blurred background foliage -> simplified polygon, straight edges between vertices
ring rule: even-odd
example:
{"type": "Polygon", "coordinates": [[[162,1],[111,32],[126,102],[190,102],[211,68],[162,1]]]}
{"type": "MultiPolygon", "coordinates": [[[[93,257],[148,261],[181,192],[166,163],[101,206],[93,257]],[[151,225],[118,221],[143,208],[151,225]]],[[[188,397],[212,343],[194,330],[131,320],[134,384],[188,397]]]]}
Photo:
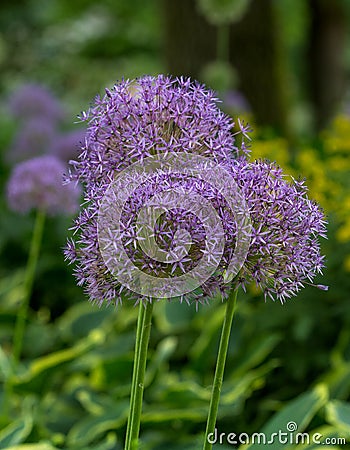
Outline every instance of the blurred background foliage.
{"type": "MultiPolygon", "coordinates": [[[[317,282],[330,285],[328,293],[309,287],[285,305],[265,301],[253,288],[245,296],[241,292],[230,348],[218,422],[220,432],[248,433],[286,430],[287,421],[294,420],[301,431],[320,432],[325,437],[344,437],[350,442],[350,209],[350,123],[349,90],[350,56],[350,3],[346,0],[131,0],[127,1],[57,0],[2,0],[0,8],[0,169],[0,186],[3,195],[11,166],[7,157],[20,126],[8,109],[9,98],[25,83],[37,83],[51,90],[65,108],[64,131],[76,130],[76,116],[89,105],[94,96],[123,77],[130,78],[146,74],[165,73],[195,77],[217,90],[225,112],[246,119],[253,125],[252,158],[267,158],[278,163],[294,177],[306,177],[311,196],[325,208],[329,222],[329,240],[322,245],[327,257],[327,271],[317,282]]],[[[0,447],[14,450],[89,449],[121,449],[126,423],[132,364],[136,311],[127,303],[117,310],[90,305],[63,260],[62,250],[72,218],[48,218],[30,306],[21,364],[15,378],[9,416],[1,416],[0,447]]],[[[161,301],[155,306],[142,426],[142,449],[199,449],[204,429],[223,310],[219,298],[200,309],[161,301]]],[[[0,200],[0,382],[8,377],[14,325],[23,294],[23,276],[35,216],[20,216],[8,210],[4,194],[0,200]]],[[[236,448],[224,443],[214,448],[236,448]]],[[[275,443],[273,448],[294,447],[275,443]]],[[[297,448],[313,448],[299,444],[297,448]]]]}

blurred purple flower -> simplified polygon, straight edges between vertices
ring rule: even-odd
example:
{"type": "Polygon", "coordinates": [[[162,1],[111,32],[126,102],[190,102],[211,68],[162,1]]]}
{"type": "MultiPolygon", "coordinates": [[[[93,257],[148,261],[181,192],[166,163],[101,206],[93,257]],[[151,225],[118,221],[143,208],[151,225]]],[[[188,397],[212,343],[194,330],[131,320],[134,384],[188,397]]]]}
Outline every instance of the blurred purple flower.
{"type": "Polygon", "coordinates": [[[25,84],[12,94],[9,101],[9,108],[12,113],[17,119],[24,120],[34,117],[43,118],[47,121],[57,122],[63,118],[63,111],[59,102],[49,90],[38,84],[25,84]]]}
{"type": "Polygon", "coordinates": [[[19,130],[18,134],[16,135],[13,143],[7,155],[8,162],[18,162],[37,156],[44,154],[47,154],[49,149],[56,137],[56,133],[54,125],[44,117],[34,117],[27,120],[19,130]]]}
{"type": "Polygon", "coordinates": [[[9,207],[16,212],[26,213],[32,209],[41,209],[52,215],[61,213],[72,214],[78,210],[80,193],[80,189],[73,184],[67,185],[63,185],[62,181],[64,173],[66,170],[65,164],[52,155],[40,156],[20,163],[14,168],[7,185],[7,196],[9,207]]]}
{"type": "Polygon", "coordinates": [[[50,149],[50,153],[56,156],[64,162],[68,162],[73,159],[77,159],[84,141],[85,141],[85,130],[75,130],[73,131],[58,135],[53,141],[50,149]]]}
{"type": "Polygon", "coordinates": [[[226,109],[233,110],[233,111],[238,114],[250,112],[251,109],[249,104],[246,98],[240,91],[236,90],[230,90],[225,93],[223,97],[223,103],[226,109]]]}
{"type": "MultiPolygon", "coordinates": [[[[287,182],[281,168],[275,164],[263,161],[258,161],[251,163],[242,160],[236,165],[232,166],[232,173],[238,185],[242,190],[248,204],[252,226],[251,244],[246,261],[239,275],[234,283],[243,287],[253,281],[263,290],[265,297],[277,298],[283,302],[289,297],[296,295],[305,284],[311,284],[315,276],[323,270],[325,257],[321,255],[319,237],[326,238],[326,220],[323,212],[318,205],[307,197],[307,188],[303,181],[287,182]]],[[[326,290],[326,286],[318,285],[316,287],[326,290]]]]}

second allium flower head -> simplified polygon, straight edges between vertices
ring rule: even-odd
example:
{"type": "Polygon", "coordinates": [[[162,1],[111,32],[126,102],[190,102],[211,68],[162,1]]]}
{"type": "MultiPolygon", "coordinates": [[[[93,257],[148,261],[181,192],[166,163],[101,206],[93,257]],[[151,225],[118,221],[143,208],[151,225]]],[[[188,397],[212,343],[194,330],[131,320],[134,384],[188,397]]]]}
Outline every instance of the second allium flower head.
{"type": "Polygon", "coordinates": [[[152,239],[165,252],[171,252],[182,231],[186,236],[183,252],[174,259],[160,261],[145,253],[136,222],[142,208],[154,198],[170,198],[172,193],[191,195],[214,208],[221,222],[220,232],[224,242],[221,252],[213,251],[213,258],[218,259],[216,268],[200,287],[182,296],[185,300],[203,301],[219,292],[225,297],[233,285],[244,285],[254,280],[268,296],[282,300],[298,291],[305,281],[310,282],[323,266],[323,259],[320,254],[318,235],[325,236],[325,223],[323,215],[318,206],[309,200],[301,183],[287,184],[279,168],[264,162],[249,163],[246,139],[249,129],[239,122],[241,136],[239,148],[233,132],[234,122],[218,108],[214,93],[202,86],[187,79],[174,79],[163,76],[141,78],[135,81],[124,81],[117,85],[102,98],[97,98],[95,104],[83,118],[89,123],[86,139],[79,158],[74,162],[71,178],[83,182],[85,189],[85,205],[74,225],[76,238],[67,244],[66,259],[76,264],[76,274],[79,284],[84,285],[91,300],[99,302],[118,302],[122,297],[138,299],[143,295],[126,288],[118,277],[130,272],[128,267],[119,267],[117,276],[109,271],[100,249],[98,218],[108,188],[120,174],[134,163],[141,165],[148,158],[167,157],[167,155],[192,154],[209,159],[230,174],[244,197],[246,205],[243,209],[251,221],[251,229],[248,236],[250,243],[239,273],[227,283],[225,272],[240,243],[240,231],[235,220],[237,212],[229,209],[230,202],[215,182],[217,175],[197,180],[176,170],[160,173],[156,171],[146,182],[140,182],[136,189],[125,187],[128,199],[121,209],[121,231],[117,237],[112,227],[108,229],[110,244],[116,248],[122,243],[129,258],[137,268],[157,278],[180,277],[198,265],[201,257],[207,252],[205,223],[173,199],[170,207],[156,217],[152,239]]]}
{"type": "Polygon", "coordinates": [[[9,180],[7,187],[7,191],[8,203],[12,210],[22,213],[26,213],[33,209],[42,210],[50,215],[67,214],[72,214],[76,212],[78,208],[80,195],[80,189],[73,184],[63,185],[63,176],[66,171],[65,165],[57,157],[50,155],[46,155],[36,157],[18,164],[14,169],[9,180]]]}

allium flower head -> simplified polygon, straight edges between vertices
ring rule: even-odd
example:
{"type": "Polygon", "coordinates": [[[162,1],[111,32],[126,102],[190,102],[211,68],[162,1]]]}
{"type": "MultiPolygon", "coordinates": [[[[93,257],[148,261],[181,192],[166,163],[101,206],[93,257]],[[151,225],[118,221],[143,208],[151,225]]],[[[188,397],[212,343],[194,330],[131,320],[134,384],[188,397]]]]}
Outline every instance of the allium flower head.
{"type": "Polygon", "coordinates": [[[45,118],[33,117],[24,123],[23,126],[19,131],[15,138],[7,157],[10,162],[17,162],[47,153],[55,138],[56,134],[55,128],[51,121],[45,118]]]}
{"type": "Polygon", "coordinates": [[[18,212],[25,213],[32,209],[40,209],[44,210],[50,214],[55,214],[62,213],[71,214],[77,211],[79,203],[80,191],[74,184],[67,185],[63,185],[62,181],[66,168],[64,164],[54,156],[49,155],[45,156],[40,156],[20,163],[14,168],[7,185],[7,197],[10,208],[18,212]]]}
{"type": "MultiPolygon", "coordinates": [[[[247,202],[252,226],[250,248],[245,262],[238,277],[234,280],[234,284],[245,286],[253,281],[263,290],[265,297],[278,298],[283,302],[286,298],[295,295],[306,284],[311,284],[316,275],[321,272],[324,265],[324,256],[321,256],[319,237],[326,238],[326,220],[323,212],[319,206],[307,197],[307,189],[303,181],[296,181],[288,182],[280,167],[275,164],[264,161],[257,161],[252,163],[242,160],[232,167],[232,173],[247,202]]],[[[326,290],[326,286],[319,285],[315,287],[326,290]]]]}
{"type": "MultiPolygon", "coordinates": [[[[231,132],[234,125],[231,118],[224,114],[217,106],[218,100],[213,92],[188,79],[174,79],[160,75],[156,77],[147,76],[133,81],[123,81],[107,91],[103,98],[96,97],[95,105],[81,117],[88,122],[86,141],[79,159],[75,166],[75,175],[87,185],[108,182],[119,172],[135,162],[152,155],[168,153],[187,152],[211,157],[222,164],[236,155],[247,153],[247,147],[243,137],[239,150],[235,144],[235,140],[231,132]]],[[[247,129],[243,125],[243,132],[247,129]]]]}
{"type": "Polygon", "coordinates": [[[77,262],[76,273],[80,284],[85,285],[90,298],[102,301],[118,300],[121,293],[127,288],[126,297],[133,298],[137,297],[168,298],[179,297],[186,300],[202,301],[218,293],[225,295],[229,288],[223,277],[226,272],[236,274],[241,266],[248,248],[249,240],[242,230],[247,227],[244,213],[245,201],[235,189],[236,185],[226,169],[211,160],[195,155],[184,154],[166,158],[146,158],[141,165],[136,163],[117,177],[101,198],[99,188],[95,192],[99,202],[90,202],[90,207],[83,210],[73,229],[80,232],[78,247],[73,240],[68,245],[66,255],[71,262],[77,262]],[[233,256],[238,256],[232,265],[233,256]]]}
{"type": "MultiPolygon", "coordinates": [[[[115,177],[134,163],[141,163],[149,157],[184,154],[193,154],[210,159],[223,167],[228,166],[237,156],[248,152],[244,137],[249,129],[239,122],[241,130],[240,148],[236,147],[232,120],[219,109],[214,93],[187,79],[174,79],[162,76],[154,77],[144,77],[135,81],[124,81],[117,85],[102,98],[97,98],[95,104],[83,118],[88,121],[88,131],[80,156],[74,164],[72,178],[84,183],[86,205],[75,223],[74,230],[79,239],[68,242],[66,253],[67,260],[76,263],[76,275],[80,284],[84,285],[90,298],[99,302],[108,301],[118,301],[125,288],[109,271],[102,257],[98,239],[98,215],[100,206],[107,189],[115,177]]],[[[130,199],[127,203],[123,220],[125,228],[122,238],[135,262],[139,267],[160,277],[171,274],[178,275],[196,265],[203,248],[204,227],[193,215],[178,207],[170,208],[157,226],[157,240],[167,251],[172,249],[171,240],[179,226],[192,236],[191,256],[164,266],[164,262],[153,261],[137,247],[135,229],[132,225],[135,214],[143,202],[164,191],[180,189],[179,184],[183,183],[183,189],[211,200],[224,216],[225,200],[219,192],[206,183],[163,173],[156,175],[147,186],[142,186],[134,193],[130,192],[130,199]]],[[[191,295],[195,298],[204,298],[223,288],[216,276],[207,280],[199,292],[191,295]]],[[[230,214],[224,226],[224,234],[232,236],[232,247],[235,242],[234,223],[230,214]]],[[[230,252],[228,244],[226,254],[227,259],[230,252]]],[[[130,297],[134,297],[134,292],[128,292],[130,297]]]]}
{"type": "Polygon", "coordinates": [[[43,118],[48,121],[56,122],[60,120],[63,116],[62,108],[58,101],[50,91],[44,87],[38,84],[25,84],[12,94],[9,103],[10,110],[15,117],[21,120],[25,120],[34,117],[43,118]]]}
{"type": "Polygon", "coordinates": [[[323,265],[318,236],[325,236],[325,218],[317,205],[308,199],[302,182],[288,183],[279,167],[263,161],[248,163],[247,156],[248,127],[238,119],[239,142],[232,131],[234,123],[217,108],[215,95],[199,84],[186,80],[158,76],[123,82],[117,85],[102,98],[97,98],[95,104],[83,118],[88,121],[88,131],[78,159],[73,164],[71,179],[81,182],[85,188],[85,204],[74,225],[74,238],[68,242],[65,252],[66,259],[75,265],[75,275],[91,299],[99,303],[120,302],[122,297],[138,300],[177,296],[187,301],[202,302],[219,293],[225,298],[232,287],[244,286],[253,281],[269,296],[283,301],[296,293],[305,284],[310,284],[323,265]],[[197,279],[184,277],[193,272],[199,274],[197,279]],[[232,260],[237,271],[232,270],[232,260]]]}

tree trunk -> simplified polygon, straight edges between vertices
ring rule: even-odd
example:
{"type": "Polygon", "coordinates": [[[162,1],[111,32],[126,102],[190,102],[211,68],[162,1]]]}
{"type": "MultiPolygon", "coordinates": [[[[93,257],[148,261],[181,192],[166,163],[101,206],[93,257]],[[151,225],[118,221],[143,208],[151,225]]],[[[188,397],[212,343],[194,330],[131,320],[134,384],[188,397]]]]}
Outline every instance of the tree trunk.
{"type": "Polygon", "coordinates": [[[288,87],[286,83],[285,69],[277,19],[272,0],[253,0],[249,10],[240,22],[231,27],[230,58],[239,75],[241,89],[251,105],[257,124],[272,126],[284,134],[288,134],[287,113],[287,97],[288,87]]]}
{"type": "MultiPolygon", "coordinates": [[[[286,90],[284,85],[282,52],[278,31],[278,26],[273,6],[273,0],[253,0],[249,10],[240,22],[230,26],[230,61],[239,74],[240,88],[252,107],[253,113],[258,124],[271,126],[283,133],[288,134],[286,100],[286,90]]],[[[205,64],[216,59],[217,35],[217,29],[211,25],[197,12],[195,0],[163,0],[164,34],[164,49],[166,66],[171,75],[188,75],[198,79],[205,64]]]]}
{"type": "Polygon", "coordinates": [[[163,9],[164,31],[164,50],[166,67],[171,75],[178,76],[183,75],[198,79],[201,71],[206,63],[215,59],[216,55],[216,38],[217,32],[216,28],[208,23],[203,16],[197,12],[195,0],[162,0],[163,9]]]}
{"type": "Polygon", "coordinates": [[[311,25],[310,30],[310,36],[308,54],[308,77],[310,97],[314,110],[315,126],[317,130],[323,129],[327,125],[334,115],[345,92],[345,78],[344,55],[346,40],[346,18],[344,4],[341,0],[310,0],[311,25]]]}

